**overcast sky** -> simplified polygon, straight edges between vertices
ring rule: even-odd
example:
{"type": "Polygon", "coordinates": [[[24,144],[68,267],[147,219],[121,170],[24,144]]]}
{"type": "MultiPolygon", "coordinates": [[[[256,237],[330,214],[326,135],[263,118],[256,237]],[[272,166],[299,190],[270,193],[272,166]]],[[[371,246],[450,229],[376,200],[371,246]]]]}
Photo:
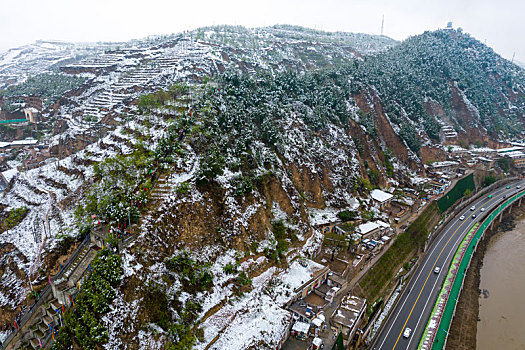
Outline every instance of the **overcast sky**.
{"type": "Polygon", "coordinates": [[[0,0],[0,51],[33,42],[38,39],[57,39],[71,41],[123,41],[155,34],[168,34],[212,24],[235,24],[251,27],[267,26],[277,24],[293,24],[332,31],[336,30],[380,34],[382,15],[385,15],[384,34],[398,40],[430,30],[444,27],[448,21],[452,21],[455,27],[460,27],[493,48],[504,57],[511,59],[515,51],[516,59],[525,62],[525,20],[525,0],[519,0],[339,0],[266,0],[262,1],[210,0],[163,1],[156,0],[0,0]]]}

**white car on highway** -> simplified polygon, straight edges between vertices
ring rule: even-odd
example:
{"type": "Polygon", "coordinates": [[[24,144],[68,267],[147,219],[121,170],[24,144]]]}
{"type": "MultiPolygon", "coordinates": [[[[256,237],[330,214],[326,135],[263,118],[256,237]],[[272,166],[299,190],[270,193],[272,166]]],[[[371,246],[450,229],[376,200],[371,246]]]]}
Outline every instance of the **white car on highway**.
{"type": "Polygon", "coordinates": [[[485,210],[485,208],[484,207],[479,210],[482,212],[486,211],[485,210]]]}
{"type": "Polygon", "coordinates": [[[473,206],[469,209],[472,211],[473,211],[477,208],[474,206],[473,206]]]}
{"type": "Polygon", "coordinates": [[[459,220],[464,220],[465,218],[465,216],[461,215],[463,216],[460,216],[459,220]]]}
{"type": "Polygon", "coordinates": [[[407,327],[404,332],[403,335],[405,338],[409,338],[412,330],[411,329],[407,327]]]}
{"type": "Polygon", "coordinates": [[[435,270],[434,268],[434,273],[438,274],[440,271],[440,267],[438,266],[436,266],[435,270]]]}

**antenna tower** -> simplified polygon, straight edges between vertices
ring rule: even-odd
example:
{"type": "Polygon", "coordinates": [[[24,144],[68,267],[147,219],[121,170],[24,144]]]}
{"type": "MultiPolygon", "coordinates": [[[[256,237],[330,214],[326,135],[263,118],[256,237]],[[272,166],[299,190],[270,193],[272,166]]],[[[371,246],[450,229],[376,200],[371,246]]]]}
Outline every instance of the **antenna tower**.
{"type": "Polygon", "coordinates": [[[381,36],[383,36],[384,22],[384,14],[382,17],[381,32],[381,36]]]}

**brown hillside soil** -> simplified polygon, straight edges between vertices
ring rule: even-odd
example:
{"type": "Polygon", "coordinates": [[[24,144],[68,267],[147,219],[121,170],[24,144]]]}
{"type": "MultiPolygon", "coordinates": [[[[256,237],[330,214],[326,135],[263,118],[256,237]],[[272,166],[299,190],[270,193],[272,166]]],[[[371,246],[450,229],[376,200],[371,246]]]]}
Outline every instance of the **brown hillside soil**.
{"type": "Polygon", "coordinates": [[[352,95],[358,106],[364,113],[373,112],[374,122],[378,131],[379,139],[383,141],[386,145],[386,147],[390,148],[394,156],[400,158],[403,162],[407,163],[411,170],[418,170],[418,164],[408,157],[408,151],[404,143],[394,131],[385,114],[380,100],[377,96],[362,93],[358,95],[352,95]],[[373,106],[373,111],[370,107],[371,103],[373,106]]]}
{"type": "Polygon", "coordinates": [[[268,215],[269,215],[273,202],[277,202],[282,210],[289,216],[291,216],[296,212],[293,206],[290,198],[287,192],[283,188],[281,183],[275,176],[271,175],[271,176],[263,180],[261,193],[263,193],[267,201],[267,211],[268,215]]]}
{"type": "Polygon", "coordinates": [[[442,149],[426,146],[422,146],[420,150],[420,154],[422,163],[425,164],[429,161],[445,161],[447,158],[447,152],[442,149]]]}
{"type": "Polygon", "coordinates": [[[477,141],[483,142],[481,143],[487,142],[490,148],[492,147],[494,142],[489,140],[488,136],[485,132],[481,127],[475,126],[481,122],[475,119],[476,117],[472,111],[470,111],[459,93],[457,88],[450,84],[452,93],[452,105],[458,120],[461,119],[463,122],[463,127],[467,130],[467,134],[461,131],[458,134],[458,139],[462,139],[466,136],[468,143],[474,143],[477,141]]]}
{"type": "MultiPolygon", "coordinates": [[[[292,164],[290,167],[292,174],[292,178],[294,183],[297,187],[305,196],[306,200],[306,204],[308,207],[319,208],[324,208],[325,204],[322,192],[321,182],[319,178],[319,174],[313,174],[306,168],[299,170],[295,164],[292,164]]],[[[321,177],[324,178],[324,174],[320,174],[321,177]]]]}
{"type": "Polygon", "coordinates": [[[426,112],[432,116],[441,118],[445,118],[446,116],[440,104],[435,101],[430,100],[424,103],[424,107],[426,112]]]}
{"type": "Polygon", "coordinates": [[[502,221],[492,230],[487,230],[484,238],[478,245],[477,251],[473,256],[470,267],[465,278],[463,290],[458,300],[455,317],[452,322],[447,341],[447,349],[461,350],[476,349],[477,323],[479,313],[480,281],[480,271],[483,265],[483,259],[491,238],[498,233],[512,230],[513,226],[514,217],[522,216],[525,212],[525,206],[517,210],[513,209],[513,214],[505,216],[502,221]]]}

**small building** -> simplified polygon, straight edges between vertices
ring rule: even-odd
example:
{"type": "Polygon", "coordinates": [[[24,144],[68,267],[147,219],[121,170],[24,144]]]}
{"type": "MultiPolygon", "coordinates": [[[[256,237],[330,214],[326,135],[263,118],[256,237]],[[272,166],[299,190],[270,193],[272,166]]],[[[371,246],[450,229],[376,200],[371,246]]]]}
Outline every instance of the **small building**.
{"type": "Polygon", "coordinates": [[[513,162],[516,168],[521,168],[525,167],[525,152],[523,152],[518,150],[516,151],[515,151],[504,153],[504,156],[510,158],[513,162]]]}
{"type": "Polygon", "coordinates": [[[312,344],[312,350],[319,350],[323,344],[323,340],[321,338],[317,337],[313,339],[312,344]]]}
{"type": "Polygon", "coordinates": [[[24,108],[23,110],[26,120],[32,123],[34,123],[38,121],[38,116],[39,114],[37,109],[33,107],[28,107],[30,108],[24,108]]]}
{"type": "Polygon", "coordinates": [[[380,208],[383,208],[388,205],[388,203],[392,200],[393,196],[392,194],[383,191],[378,189],[373,189],[375,190],[371,191],[371,196],[374,200],[378,202],[380,206],[380,208]]]}
{"type": "Polygon", "coordinates": [[[362,238],[368,238],[373,236],[380,232],[380,230],[381,226],[374,222],[368,222],[358,226],[357,231],[361,234],[362,238]]]}
{"type": "Polygon", "coordinates": [[[310,324],[308,323],[303,322],[299,321],[296,321],[292,327],[291,334],[291,335],[296,337],[298,339],[304,340],[308,337],[308,333],[310,328],[310,324]]]}
{"type": "Polygon", "coordinates": [[[325,324],[325,318],[324,314],[320,313],[317,317],[312,320],[311,328],[310,329],[313,336],[316,337],[318,336],[321,331],[322,333],[323,327],[325,324]]]}
{"type": "Polygon", "coordinates": [[[433,193],[437,195],[444,193],[447,187],[447,184],[443,182],[433,180],[428,183],[431,187],[433,193]]]}
{"type": "Polygon", "coordinates": [[[444,161],[440,162],[435,162],[430,165],[430,170],[434,172],[439,171],[443,172],[446,171],[455,171],[460,165],[460,163],[455,161],[444,161]]]}
{"type": "Polygon", "coordinates": [[[362,321],[366,308],[366,299],[351,295],[346,295],[342,300],[339,307],[332,316],[332,323],[336,329],[336,333],[342,332],[345,345],[351,340],[362,321]]]}
{"type": "Polygon", "coordinates": [[[16,177],[19,172],[17,168],[12,168],[10,169],[5,171],[1,173],[2,180],[4,181],[6,185],[10,182],[12,178],[16,177]]]}
{"type": "Polygon", "coordinates": [[[299,287],[294,290],[299,296],[301,299],[306,297],[322,284],[326,282],[328,275],[330,271],[328,266],[324,266],[318,270],[313,273],[312,278],[299,287]]]}

